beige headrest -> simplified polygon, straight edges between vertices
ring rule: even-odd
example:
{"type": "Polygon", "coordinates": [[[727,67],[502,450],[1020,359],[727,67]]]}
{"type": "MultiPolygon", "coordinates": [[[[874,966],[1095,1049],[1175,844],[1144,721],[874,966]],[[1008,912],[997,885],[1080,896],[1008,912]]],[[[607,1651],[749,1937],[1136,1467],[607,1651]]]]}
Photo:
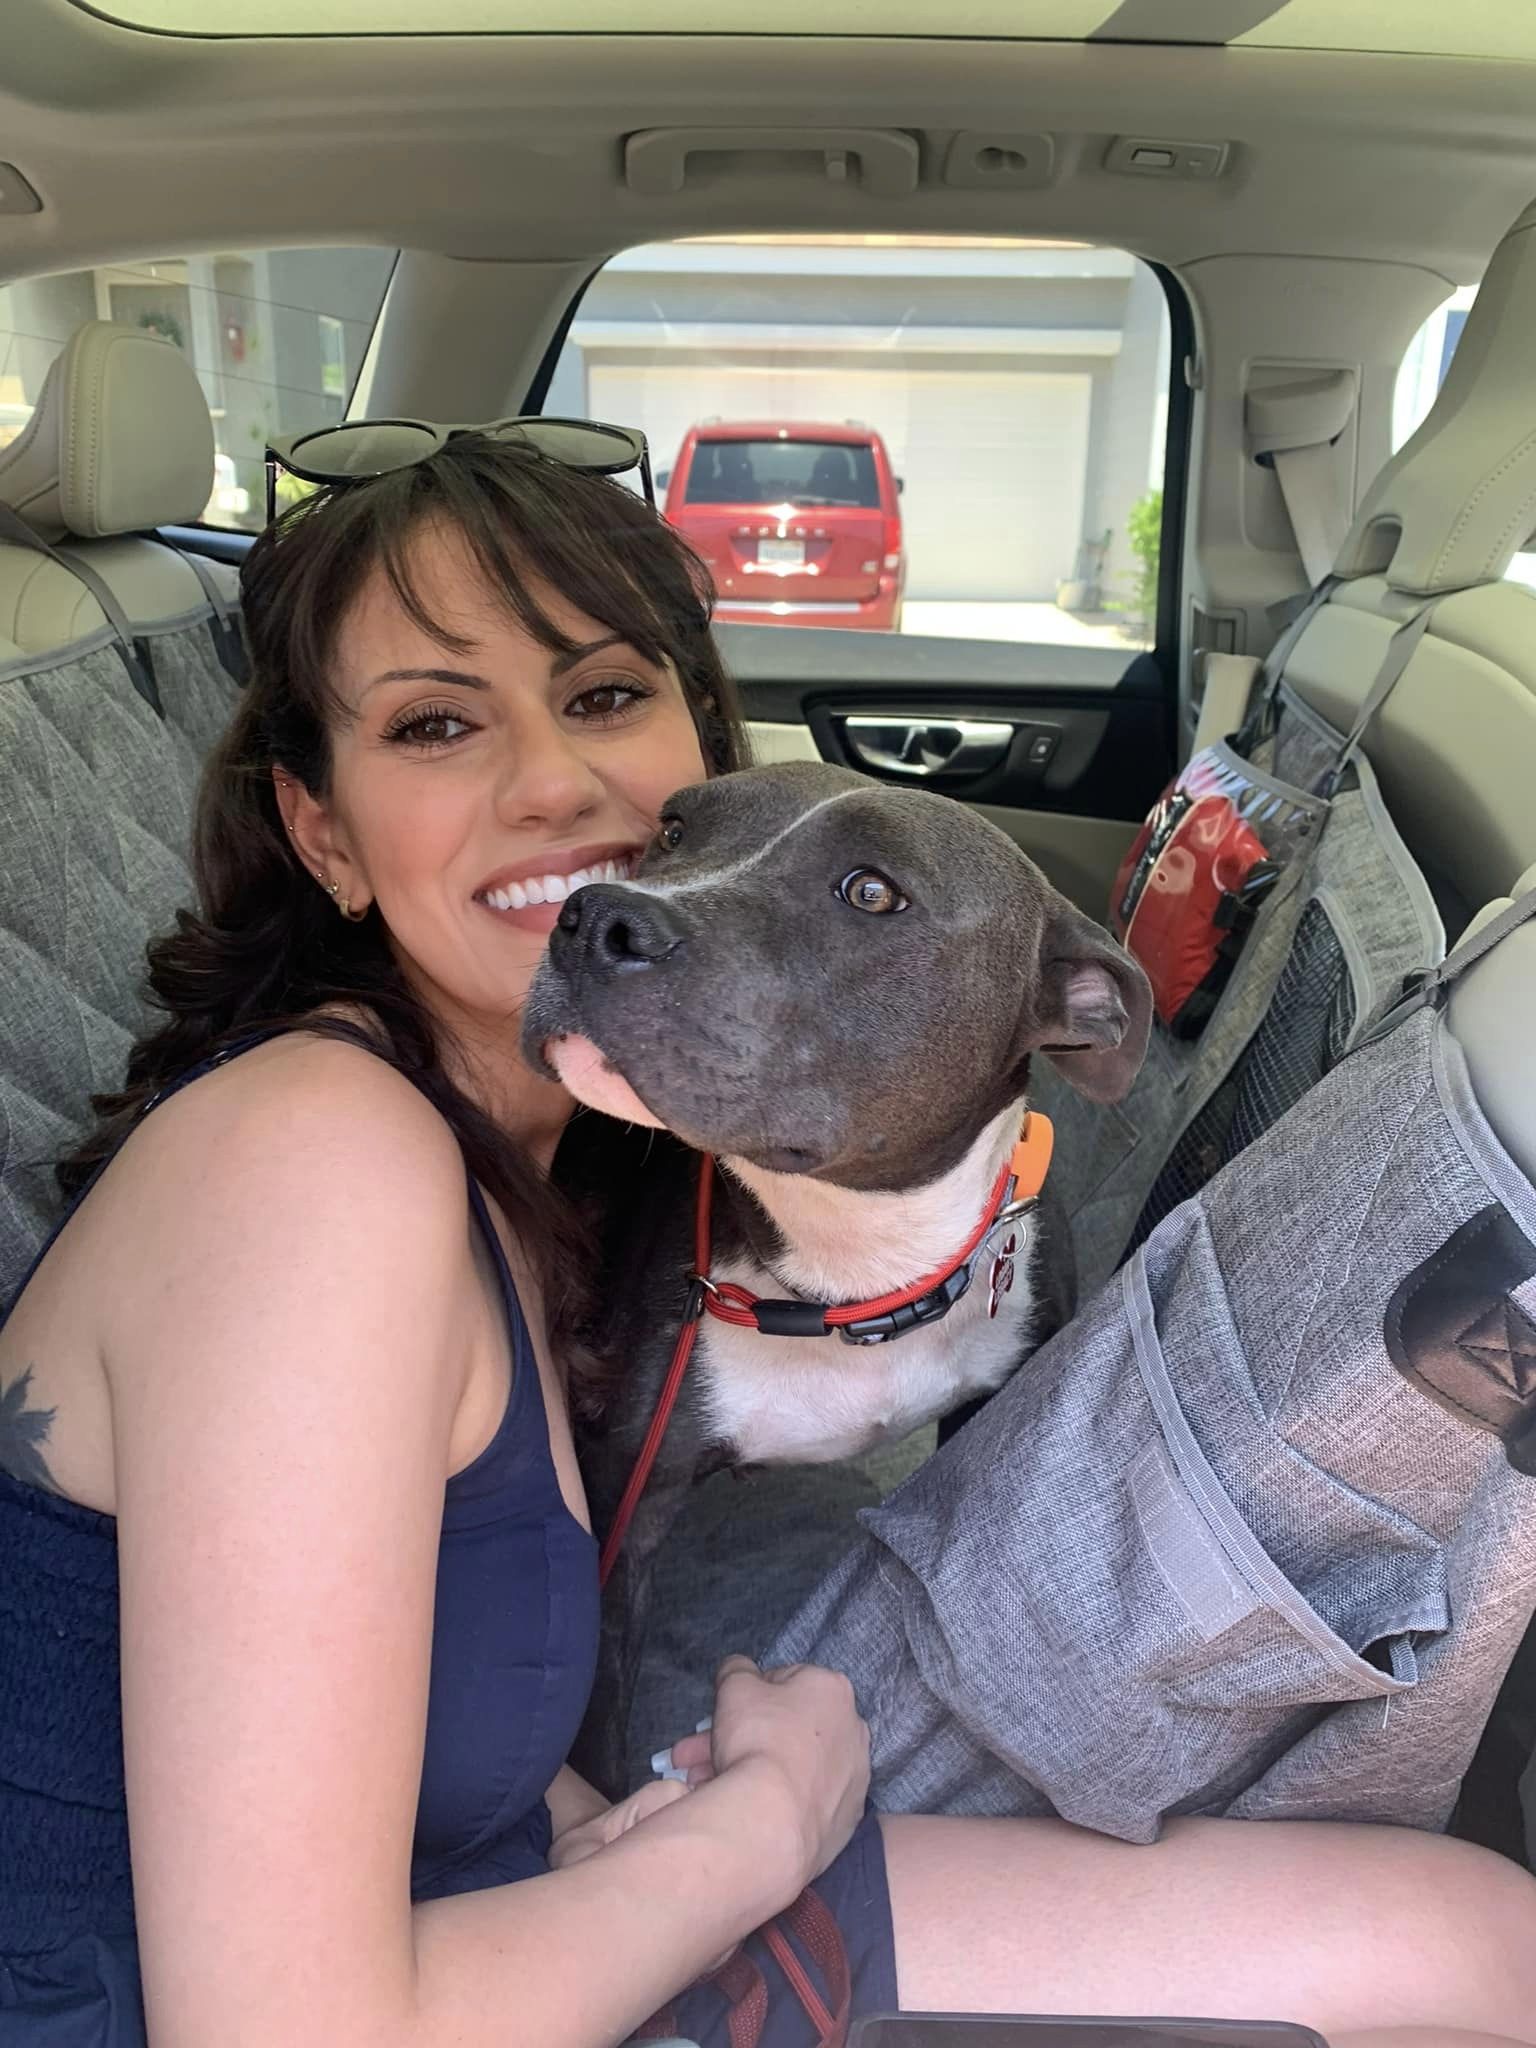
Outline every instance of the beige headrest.
{"type": "Polygon", "coordinates": [[[0,456],[0,501],[13,507],[43,539],[56,540],[68,535],[90,540],[199,519],[213,489],[214,437],[207,402],[194,370],[176,345],[139,329],[94,320],[77,329],[49,370],[27,428],[0,456]]]}
{"type": "Polygon", "coordinates": [[[1477,295],[1436,402],[1418,431],[1381,472],[1367,494],[1335,561],[1338,574],[1349,577],[1382,572],[1395,589],[1425,595],[1499,578],[1536,530],[1536,235],[1536,209],[1529,206],[1500,242],[1477,295]]]}

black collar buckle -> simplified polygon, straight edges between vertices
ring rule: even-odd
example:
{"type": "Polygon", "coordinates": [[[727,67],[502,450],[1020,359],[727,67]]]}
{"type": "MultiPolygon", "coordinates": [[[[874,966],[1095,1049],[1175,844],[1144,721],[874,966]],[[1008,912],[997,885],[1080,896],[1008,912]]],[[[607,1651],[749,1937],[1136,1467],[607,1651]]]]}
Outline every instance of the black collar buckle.
{"type": "Polygon", "coordinates": [[[953,1272],[928,1294],[911,1303],[874,1316],[834,1326],[843,1342],[856,1345],[873,1345],[890,1341],[910,1331],[942,1320],[966,1293],[971,1285],[974,1261],[969,1261],[953,1272]]]}

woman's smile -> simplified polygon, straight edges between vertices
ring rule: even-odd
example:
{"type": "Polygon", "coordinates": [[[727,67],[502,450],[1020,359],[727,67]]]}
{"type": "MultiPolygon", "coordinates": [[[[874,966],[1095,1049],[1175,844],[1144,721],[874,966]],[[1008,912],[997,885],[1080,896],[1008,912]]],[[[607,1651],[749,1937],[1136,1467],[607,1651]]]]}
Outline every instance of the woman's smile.
{"type": "Polygon", "coordinates": [[[521,930],[546,935],[553,929],[563,902],[578,889],[592,883],[625,881],[632,875],[639,859],[639,847],[621,848],[575,848],[560,852],[551,851],[497,872],[475,892],[474,901],[498,919],[521,930]]]}

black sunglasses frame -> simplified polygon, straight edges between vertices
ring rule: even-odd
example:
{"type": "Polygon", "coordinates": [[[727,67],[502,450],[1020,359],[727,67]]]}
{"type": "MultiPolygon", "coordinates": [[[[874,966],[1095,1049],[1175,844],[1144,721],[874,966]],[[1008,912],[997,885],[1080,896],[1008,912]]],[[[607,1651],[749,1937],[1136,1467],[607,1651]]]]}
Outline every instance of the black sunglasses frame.
{"type": "Polygon", "coordinates": [[[430,458],[451,441],[466,434],[501,435],[567,467],[615,477],[638,467],[646,501],[653,512],[657,509],[647,438],[641,430],[590,420],[539,414],[507,418],[484,424],[445,425],[417,419],[387,418],[339,422],[268,442],[264,452],[266,479],[266,523],[270,527],[277,517],[277,477],[279,469],[305,482],[333,488],[365,483],[430,458]],[[306,467],[298,458],[305,448],[341,432],[363,427],[408,427],[434,436],[431,445],[404,461],[388,464],[374,471],[337,473],[323,468],[306,467]],[[594,431],[620,438],[629,444],[629,452],[611,461],[575,462],[540,450],[536,429],[549,427],[594,431]]]}

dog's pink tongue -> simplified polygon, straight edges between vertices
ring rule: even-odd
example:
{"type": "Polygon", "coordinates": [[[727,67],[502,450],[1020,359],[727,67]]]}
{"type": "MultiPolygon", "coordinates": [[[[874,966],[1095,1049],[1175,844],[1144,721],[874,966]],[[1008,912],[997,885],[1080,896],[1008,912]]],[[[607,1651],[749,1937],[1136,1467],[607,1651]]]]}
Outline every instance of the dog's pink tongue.
{"type": "Polygon", "coordinates": [[[554,1038],[545,1046],[545,1056],[570,1094],[585,1105],[618,1119],[659,1129],[664,1127],[591,1040],[575,1035],[554,1038]]]}

